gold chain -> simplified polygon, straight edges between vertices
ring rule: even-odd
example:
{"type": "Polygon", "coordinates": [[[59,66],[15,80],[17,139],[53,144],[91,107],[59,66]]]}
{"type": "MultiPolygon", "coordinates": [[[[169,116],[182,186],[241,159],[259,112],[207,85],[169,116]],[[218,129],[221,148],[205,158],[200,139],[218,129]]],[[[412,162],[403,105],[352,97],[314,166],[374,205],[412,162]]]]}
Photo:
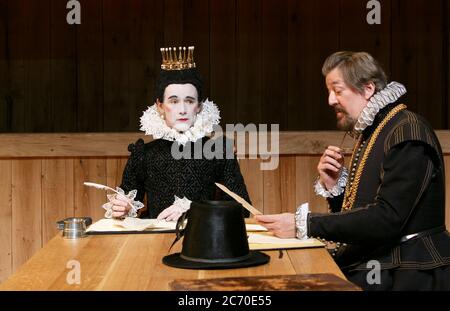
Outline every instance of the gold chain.
{"type": "MultiPolygon", "coordinates": [[[[391,110],[389,113],[378,126],[375,130],[371,137],[369,141],[366,149],[357,170],[353,181],[351,186],[347,186],[344,196],[344,199],[341,211],[349,210],[352,208],[355,201],[358,190],[359,184],[366,162],[373,147],[381,131],[388,122],[399,112],[407,108],[405,104],[400,104],[400,105],[391,110]]],[[[357,149],[360,145],[362,140],[362,135],[360,135],[359,139],[354,148],[351,159],[350,165],[353,164],[354,157],[357,149]]],[[[352,167],[350,166],[350,170],[352,167]]]]}

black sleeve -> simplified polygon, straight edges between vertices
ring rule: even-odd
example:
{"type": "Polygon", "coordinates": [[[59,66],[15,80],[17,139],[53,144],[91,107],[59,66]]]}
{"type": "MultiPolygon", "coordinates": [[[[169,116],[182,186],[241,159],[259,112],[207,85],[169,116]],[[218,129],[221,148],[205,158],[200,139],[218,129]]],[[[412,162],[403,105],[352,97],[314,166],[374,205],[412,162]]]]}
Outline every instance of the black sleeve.
{"type": "Polygon", "coordinates": [[[127,193],[132,190],[138,190],[135,200],[142,202],[145,194],[144,183],[144,175],[145,171],[144,166],[144,141],[140,138],[135,144],[131,144],[127,147],[131,154],[127,162],[123,173],[121,186],[120,187],[127,193]]]}
{"type": "Polygon", "coordinates": [[[331,198],[327,198],[327,202],[328,204],[329,210],[333,213],[341,211],[342,206],[343,202],[344,194],[343,192],[342,194],[336,197],[331,198]]]}
{"type": "MultiPolygon", "coordinates": [[[[220,170],[217,175],[217,182],[221,183],[229,189],[244,199],[251,205],[251,201],[245,185],[244,179],[241,173],[239,164],[234,153],[228,152],[228,157],[232,153],[232,158],[227,158],[225,155],[225,159],[221,160],[220,170]]],[[[219,191],[219,200],[234,200],[232,198],[222,191],[219,191]]],[[[245,209],[243,213],[245,217],[249,217],[249,212],[245,209]]],[[[226,143],[223,144],[226,145],[226,143]]]]}
{"type": "Polygon", "coordinates": [[[308,218],[308,236],[319,236],[328,240],[338,241],[351,244],[376,243],[391,239],[400,238],[402,234],[402,230],[423,192],[429,184],[434,168],[432,157],[427,146],[421,142],[409,141],[393,147],[386,156],[381,173],[381,184],[373,202],[364,206],[358,206],[349,211],[330,214],[318,215],[310,214],[308,218]]]}

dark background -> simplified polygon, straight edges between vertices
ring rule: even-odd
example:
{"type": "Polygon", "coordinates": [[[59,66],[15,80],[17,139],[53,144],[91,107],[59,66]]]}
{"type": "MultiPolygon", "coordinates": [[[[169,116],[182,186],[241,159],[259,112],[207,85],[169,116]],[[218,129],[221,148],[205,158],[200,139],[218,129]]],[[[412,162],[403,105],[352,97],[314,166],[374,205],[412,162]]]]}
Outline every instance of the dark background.
{"type": "Polygon", "coordinates": [[[282,130],[320,130],[335,129],[335,118],[327,103],[327,95],[320,67],[327,55],[338,50],[366,50],[380,60],[390,78],[406,85],[408,94],[404,101],[411,109],[427,117],[435,128],[448,129],[450,124],[448,83],[449,69],[449,5],[447,0],[381,0],[381,25],[367,25],[367,0],[81,0],[81,25],[75,26],[66,24],[67,0],[0,0],[0,132],[94,132],[105,131],[126,132],[138,130],[141,113],[153,101],[153,85],[161,60],[159,48],[165,46],[195,45],[195,60],[206,81],[206,94],[221,107],[222,123],[279,123],[282,130]]]}

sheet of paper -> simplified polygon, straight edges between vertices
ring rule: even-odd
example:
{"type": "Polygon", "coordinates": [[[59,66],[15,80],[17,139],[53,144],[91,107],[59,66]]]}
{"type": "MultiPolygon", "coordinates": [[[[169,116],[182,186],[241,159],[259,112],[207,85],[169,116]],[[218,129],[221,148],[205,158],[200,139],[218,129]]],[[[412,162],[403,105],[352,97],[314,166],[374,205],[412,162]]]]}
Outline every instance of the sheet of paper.
{"type": "Polygon", "coordinates": [[[283,239],[273,236],[273,234],[268,232],[260,232],[256,233],[248,233],[248,240],[250,249],[255,250],[285,249],[294,248],[324,247],[324,244],[318,240],[313,238],[301,240],[293,238],[287,239],[283,239]]]}
{"type": "Polygon", "coordinates": [[[167,222],[162,220],[152,219],[146,219],[132,218],[128,217],[123,220],[113,219],[102,219],[92,224],[87,230],[87,232],[106,232],[135,231],[139,231],[157,229],[175,230],[176,222],[167,222]]]}
{"type": "Polygon", "coordinates": [[[246,224],[246,231],[249,232],[260,232],[269,231],[266,228],[258,224],[246,224]]]}

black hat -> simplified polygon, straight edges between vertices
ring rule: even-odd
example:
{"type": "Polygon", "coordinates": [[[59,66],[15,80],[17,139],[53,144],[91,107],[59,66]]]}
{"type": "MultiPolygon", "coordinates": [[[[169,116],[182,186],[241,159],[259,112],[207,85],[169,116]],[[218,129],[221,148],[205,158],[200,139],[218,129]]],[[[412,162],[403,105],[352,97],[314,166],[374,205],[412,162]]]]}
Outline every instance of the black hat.
{"type": "Polygon", "coordinates": [[[192,202],[187,216],[188,220],[187,224],[181,253],[176,253],[163,257],[163,263],[171,267],[190,269],[217,269],[238,268],[254,266],[260,265],[269,262],[270,256],[257,251],[250,251],[248,243],[244,218],[242,214],[242,206],[238,203],[234,201],[201,201],[199,202],[192,202]]]}

